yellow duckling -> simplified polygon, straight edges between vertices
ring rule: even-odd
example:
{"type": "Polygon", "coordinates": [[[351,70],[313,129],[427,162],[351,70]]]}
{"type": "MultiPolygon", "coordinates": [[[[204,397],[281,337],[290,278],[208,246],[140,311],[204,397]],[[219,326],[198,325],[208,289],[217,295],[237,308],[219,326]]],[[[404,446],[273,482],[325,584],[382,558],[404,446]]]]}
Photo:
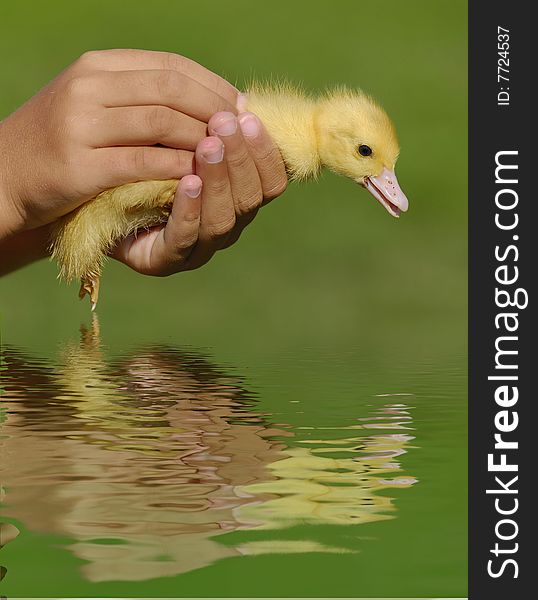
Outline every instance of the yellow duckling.
{"type": "MultiPolygon", "coordinates": [[[[270,85],[254,84],[241,99],[239,109],[254,112],[262,121],[281,152],[290,180],[303,180],[317,176],[323,166],[364,186],[395,218],[408,209],[408,201],[397,181],[393,170],[400,151],[394,127],[384,110],[363,92],[340,87],[315,98],[288,83],[270,85]]],[[[60,220],[52,235],[51,250],[60,267],[60,277],[67,280],[81,278],[80,298],[89,293],[93,311],[97,302],[100,277],[103,261],[117,242],[138,229],[153,226],[167,220],[178,184],[177,180],[132,182],[103,192],[60,220]]]]}

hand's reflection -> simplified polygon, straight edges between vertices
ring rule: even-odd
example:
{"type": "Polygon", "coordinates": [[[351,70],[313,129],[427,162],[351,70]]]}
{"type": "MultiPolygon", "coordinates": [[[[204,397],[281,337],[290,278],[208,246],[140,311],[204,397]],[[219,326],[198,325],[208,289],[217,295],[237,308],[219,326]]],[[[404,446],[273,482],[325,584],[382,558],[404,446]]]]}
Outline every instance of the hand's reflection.
{"type": "Polygon", "coordinates": [[[256,398],[246,390],[240,378],[213,365],[199,353],[164,347],[145,348],[115,360],[108,360],[99,342],[98,324],[95,320],[91,328],[81,330],[81,343],[65,348],[57,365],[36,361],[12,349],[4,349],[3,387],[9,416],[4,427],[7,462],[3,474],[8,494],[4,513],[23,522],[28,529],[67,535],[73,539],[72,552],[88,562],[82,569],[89,580],[139,580],[177,574],[199,568],[225,557],[248,553],[327,551],[345,551],[314,540],[288,541],[273,537],[237,546],[219,544],[218,534],[237,529],[278,530],[301,523],[349,524],[388,518],[393,508],[390,497],[375,494],[381,488],[413,484],[413,480],[386,475],[401,470],[396,457],[403,452],[409,438],[410,415],[403,404],[385,405],[372,420],[398,432],[364,436],[365,423],[341,430],[338,439],[321,439],[321,430],[307,443],[281,441],[292,435],[288,427],[273,428],[268,417],[256,410],[256,398]]]}

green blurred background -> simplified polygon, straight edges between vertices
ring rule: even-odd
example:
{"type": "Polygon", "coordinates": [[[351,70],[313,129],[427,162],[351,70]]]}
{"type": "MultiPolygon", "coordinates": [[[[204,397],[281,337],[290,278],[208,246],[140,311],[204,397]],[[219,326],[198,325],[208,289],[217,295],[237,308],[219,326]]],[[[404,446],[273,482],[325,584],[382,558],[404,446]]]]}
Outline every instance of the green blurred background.
{"type": "MultiPolygon", "coordinates": [[[[226,2],[163,0],[54,2],[3,2],[0,8],[1,118],[9,114],[85,50],[118,47],[157,49],[185,54],[240,86],[254,77],[284,76],[313,90],[339,83],[362,87],[381,102],[397,126],[402,149],[397,168],[398,178],[411,203],[409,212],[396,221],[369,194],[348,181],[326,172],[319,182],[291,185],[286,193],[262,211],[235,246],[198,271],[164,279],[146,278],[112,262],[105,267],[99,311],[103,341],[110,355],[143,343],[166,343],[204,349],[214,361],[243,373],[260,396],[261,409],[275,412],[291,387],[315,407],[330,404],[334,380],[354,381],[352,373],[371,374],[370,389],[398,387],[403,366],[422,393],[416,413],[420,459],[409,456],[407,466],[421,482],[399,500],[400,519],[379,524],[374,534],[384,541],[376,550],[354,556],[256,557],[218,564],[158,585],[93,589],[75,575],[74,559],[65,550],[46,551],[60,542],[40,538],[2,551],[12,562],[9,595],[292,596],[466,595],[466,374],[467,3],[460,0],[389,0],[373,3],[345,0],[333,3],[316,0],[257,2],[230,0],[226,2]],[[42,564],[35,577],[26,577],[30,555],[42,564]],[[316,378],[304,356],[316,356],[316,378]],[[443,409],[435,410],[437,398],[443,398],[443,409]]],[[[0,280],[3,341],[46,358],[68,339],[77,339],[79,324],[88,320],[88,304],[77,301],[77,287],[58,283],[55,265],[42,261],[0,280]]]]}

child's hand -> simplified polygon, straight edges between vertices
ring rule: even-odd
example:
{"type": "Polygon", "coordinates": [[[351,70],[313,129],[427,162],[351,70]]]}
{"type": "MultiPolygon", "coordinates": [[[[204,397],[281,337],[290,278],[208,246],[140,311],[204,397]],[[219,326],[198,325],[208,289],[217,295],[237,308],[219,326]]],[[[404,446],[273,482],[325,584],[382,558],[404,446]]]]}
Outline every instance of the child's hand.
{"type": "Polygon", "coordinates": [[[251,113],[241,113],[237,119],[233,113],[219,112],[210,119],[208,128],[212,136],[204,139],[198,144],[195,152],[196,174],[184,177],[180,182],[171,214],[166,225],[155,227],[148,231],[129,236],[118,245],[112,256],[139,272],[150,275],[165,276],[176,272],[196,269],[208,262],[217,251],[235,243],[243,230],[252,220],[261,206],[282,193],[287,185],[287,176],[280,154],[259,119],[251,113]]]}
{"type": "Polygon", "coordinates": [[[106,189],[128,182],[149,179],[179,178],[193,171],[193,150],[206,135],[207,121],[218,111],[236,111],[237,90],[229,83],[193,61],[174,54],[135,50],[106,50],[86,53],[14,113],[0,124],[0,238],[50,223],[106,189]]]}

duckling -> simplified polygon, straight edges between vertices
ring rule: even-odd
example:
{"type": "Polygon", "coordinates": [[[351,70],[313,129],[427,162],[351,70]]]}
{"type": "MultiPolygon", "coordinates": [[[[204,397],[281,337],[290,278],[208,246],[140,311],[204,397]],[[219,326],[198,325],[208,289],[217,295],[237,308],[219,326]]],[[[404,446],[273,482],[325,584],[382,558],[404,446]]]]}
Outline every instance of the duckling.
{"type": "MultiPolygon", "coordinates": [[[[408,209],[408,201],[397,181],[394,170],[399,153],[399,147],[394,126],[385,111],[366,93],[341,86],[315,97],[289,83],[263,84],[252,84],[246,94],[239,95],[238,110],[254,112],[260,118],[279,149],[285,163],[289,179],[300,181],[317,177],[323,167],[351,179],[366,188],[385,208],[392,216],[397,217],[408,209]]],[[[58,221],[52,233],[50,248],[53,258],[59,263],[59,277],[69,281],[79,277],[81,281],[79,298],[89,294],[93,311],[98,300],[100,276],[104,260],[118,241],[141,228],[151,227],[167,220],[178,184],[177,180],[131,182],[105,191],[58,221]]]]}

